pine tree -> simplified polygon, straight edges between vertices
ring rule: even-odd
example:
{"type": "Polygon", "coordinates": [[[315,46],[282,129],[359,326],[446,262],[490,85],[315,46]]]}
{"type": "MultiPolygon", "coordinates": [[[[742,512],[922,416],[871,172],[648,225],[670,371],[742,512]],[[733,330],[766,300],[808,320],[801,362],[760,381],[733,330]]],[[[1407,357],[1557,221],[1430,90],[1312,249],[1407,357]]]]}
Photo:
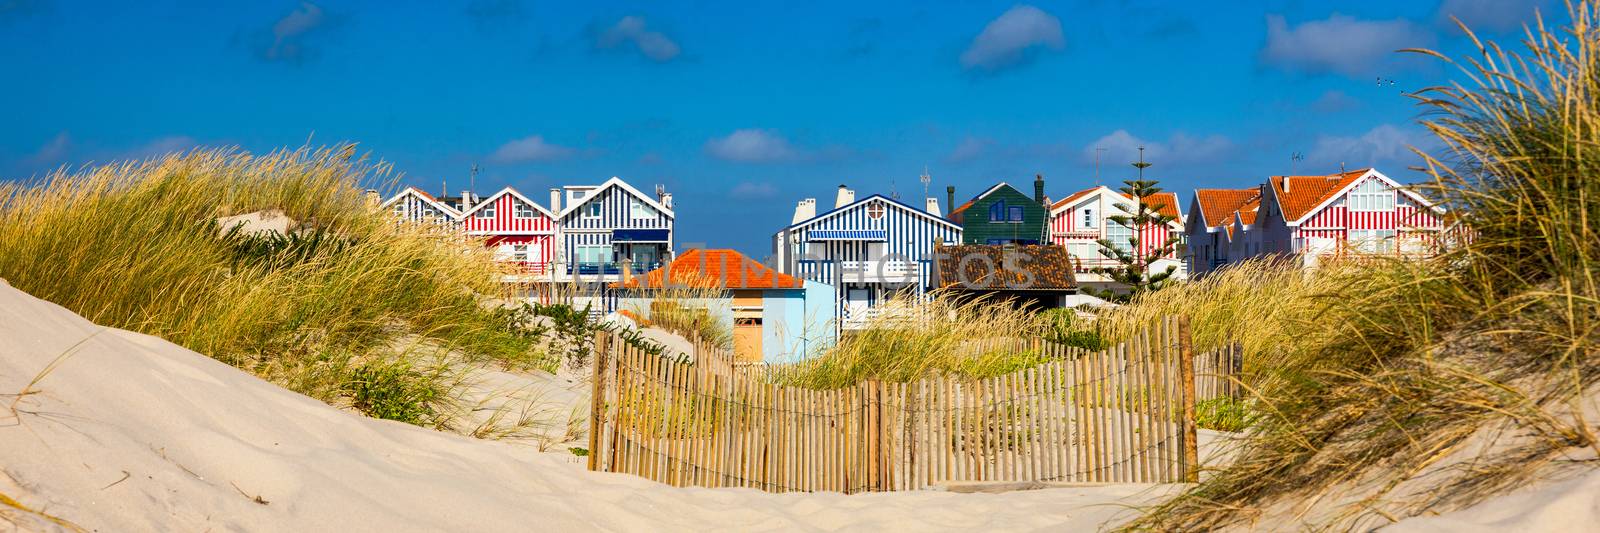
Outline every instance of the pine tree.
{"type": "Polygon", "coordinates": [[[1161,288],[1171,281],[1177,266],[1172,264],[1160,272],[1151,272],[1151,267],[1159,260],[1174,253],[1181,239],[1169,232],[1166,242],[1141,252],[1139,236],[1144,228],[1164,226],[1174,221],[1176,217],[1159,212],[1165,204],[1151,202],[1161,190],[1157,181],[1144,179],[1142,172],[1153,164],[1143,160],[1144,147],[1140,146],[1139,161],[1132,164],[1138,171],[1137,179],[1124,181],[1125,186],[1118,190],[1136,202],[1136,207],[1121,203],[1114,204],[1119,210],[1132,215],[1116,215],[1107,218],[1131,230],[1126,250],[1120,249],[1111,239],[1099,239],[1100,253],[1120,264],[1115,267],[1099,267],[1094,271],[1127,288],[1125,294],[1110,290],[1097,292],[1100,297],[1113,301],[1126,302],[1136,294],[1161,288]]]}

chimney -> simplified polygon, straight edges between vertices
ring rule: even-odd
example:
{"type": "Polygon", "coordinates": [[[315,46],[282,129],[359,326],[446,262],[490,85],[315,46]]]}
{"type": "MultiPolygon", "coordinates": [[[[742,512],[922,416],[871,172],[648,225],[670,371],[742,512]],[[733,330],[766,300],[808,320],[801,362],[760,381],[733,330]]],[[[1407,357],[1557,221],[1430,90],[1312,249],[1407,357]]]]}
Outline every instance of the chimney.
{"type": "Polygon", "coordinates": [[[462,212],[472,208],[475,203],[476,203],[473,192],[469,190],[462,190],[461,196],[462,212]]]}
{"type": "Polygon", "coordinates": [[[366,189],[364,192],[366,200],[369,204],[375,206],[381,204],[381,199],[379,193],[376,189],[366,189]]]}
{"type": "Polygon", "coordinates": [[[807,198],[798,202],[791,223],[796,224],[815,217],[816,213],[816,199],[812,198],[807,198]]]}
{"type": "Polygon", "coordinates": [[[673,197],[671,193],[663,193],[659,195],[659,200],[663,207],[669,209],[673,209],[673,197]]]}
{"type": "Polygon", "coordinates": [[[947,191],[947,201],[946,205],[951,206],[953,210],[956,205],[954,201],[955,195],[955,186],[951,185],[952,186],[947,186],[946,193],[947,191]]]}
{"type": "Polygon", "coordinates": [[[855,201],[855,194],[853,190],[848,189],[846,185],[841,184],[838,189],[836,197],[835,209],[843,207],[852,203],[855,201]]]}
{"type": "Polygon", "coordinates": [[[1289,176],[1283,176],[1283,189],[1285,194],[1290,193],[1290,189],[1292,178],[1289,176]]]}
{"type": "Polygon", "coordinates": [[[1045,184],[1041,174],[1036,174],[1036,178],[1034,182],[1034,199],[1037,203],[1046,204],[1047,202],[1045,195],[1045,184]]]}
{"type": "Polygon", "coordinates": [[[936,197],[929,197],[925,199],[926,207],[926,211],[930,214],[936,217],[943,217],[938,203],[936,197]]]}
{"type": "Polygon", "coordinates": [[[561,210],[561,188],[551,188],[549,191],[549,201],[550,203],[549,207],[552,213],[559,213],[561,210]]]}

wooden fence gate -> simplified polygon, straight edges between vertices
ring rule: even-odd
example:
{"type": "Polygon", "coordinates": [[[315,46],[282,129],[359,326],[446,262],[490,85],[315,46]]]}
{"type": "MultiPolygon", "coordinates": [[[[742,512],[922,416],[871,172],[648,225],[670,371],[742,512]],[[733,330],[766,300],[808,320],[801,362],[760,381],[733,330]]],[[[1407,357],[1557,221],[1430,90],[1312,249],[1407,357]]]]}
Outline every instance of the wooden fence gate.
{"type": "Polygon", "coordinates": [[[1096,353],[1039,341],[1033,344],[1048,355],[1046,363],[1005,375],[973,380],[947,375],[929,376],[909,384],[870,381],[839,389],[817,390],[773,384],[756,371],[729,371],[726,365],[680,363],[644,353],[604,334],[597,340],[588,468],[592,470],[629,473],[677,486],[751,487],[769,491],[877,491],[917,489],[948,481],[1194,482],[1198,469],[1194,409],[1197,359],[1211,371],[1209,394],[1226,395],[1236,349],[1197,356],[1189,350],[1186,320],[1169,319],[1126,343],[1096,353]]]}

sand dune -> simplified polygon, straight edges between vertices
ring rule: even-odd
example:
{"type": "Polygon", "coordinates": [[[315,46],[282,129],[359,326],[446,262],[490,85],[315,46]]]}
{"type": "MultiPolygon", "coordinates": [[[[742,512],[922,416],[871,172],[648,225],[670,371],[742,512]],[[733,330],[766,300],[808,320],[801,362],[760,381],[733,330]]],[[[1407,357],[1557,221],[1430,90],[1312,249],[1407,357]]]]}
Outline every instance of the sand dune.
{"type": "MultiPolygon", "coordinates": [[[[1127,506],[1152,502],[1175,492],[1178,487],[1138,485],[1040,490],[1002,494],[959,494],[932,491],[845,496],[838,494],[768,494],[746,489],[673,489],[629,476],[589,473],[570,455],[539,453],[530,447],[473,439],[360,416],[332,408],[155,337],[100,327],[66,310],[0,283],[0,408],[60,355],[65,357],[10,409],[0,409],[0,491],[26,507],[88,529],[107,531],[212,531],[642,530],[1058,530],[1070,526],[1091,527],[1132,515],[1127,506]]],[[[45,519],[0,504],[0,516],[30,530],[57,528],[45,519]]]]}

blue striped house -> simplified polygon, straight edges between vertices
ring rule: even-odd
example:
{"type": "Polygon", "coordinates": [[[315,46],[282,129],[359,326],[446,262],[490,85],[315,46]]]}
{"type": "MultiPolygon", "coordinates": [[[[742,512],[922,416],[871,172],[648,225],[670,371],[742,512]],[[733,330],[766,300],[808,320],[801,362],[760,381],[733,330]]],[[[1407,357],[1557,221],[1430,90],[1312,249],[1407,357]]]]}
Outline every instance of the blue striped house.
{"type": "Polygon", "coordinates": [[[654,197],[638,190],[619,178],[613,177],[598,186],[569,186],[551,189],[550,204],[556,214],[558,261],[565,266],[565,273],[581,281],[600,281],[604,275],[616,280],[624,263],[632,264],[631,271],[642,273],[656,268],[673,257],[673,232],[675,215],[672,209],[672,196],[659,189],[654,197]]]}
{"type": "MultiPolygon", "coordinates": [[[[389,210],[397,219],[413,223],[435,224],[448,229],[456,229],[460,226],[461,213],[456,206],[451,205],[450,202],[439,199],[416,187],[407,187],[379,205],[380,209],[389,210]]],[[[374,190],[371,194],[377,194],[374,190]]]]}
{"type": "Polygon", "coordinates": [[[907,291],[920,296],[932,288],[935,244],[956,244],[962,241],[963,228],[941,216],[936,198],[927,198],[923,209],[880,195],[873,195],[857,201],[854,191],[840,185],[833,210],[816,215],[816,199],[800,200],[791,224],[774,235],[774,259],[782,273],[833,285],[839,302],[836,307],[841,327],[848,329],[873,315],[873,308],[896,292],[907,291]]]}

